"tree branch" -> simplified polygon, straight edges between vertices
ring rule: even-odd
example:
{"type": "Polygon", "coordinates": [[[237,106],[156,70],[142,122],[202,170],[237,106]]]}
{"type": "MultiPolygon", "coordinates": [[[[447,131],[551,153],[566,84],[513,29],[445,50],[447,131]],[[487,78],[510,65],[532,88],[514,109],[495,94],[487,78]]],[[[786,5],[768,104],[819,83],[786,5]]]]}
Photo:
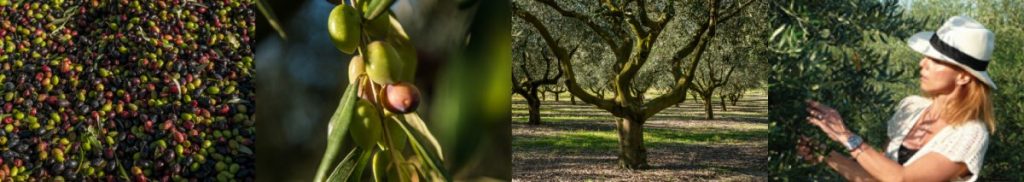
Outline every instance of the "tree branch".
{"type": "Polygon", "coordinates": [[[527,60],[529,60],[528,55],[528,54],[524,52],[523,55],[524,59],[523,64],[521,64],[519,65],[521,70],[524,70],[524,75],[526,78],[527,82],[530,80],[534,80],[531,75],[527,66],[526,65],[528,64],[527,60]]]}
{"type": "MultiPolygon", "coordinates": [[[[617,38],[613,38],[608,32],[602,31],[603,28],[598,25],[595,21],[588,16],[583,14],[567,10],[559,6],[555,1],[551,0],[534,0],[543,4],[544,4],[553,9],[562,15],[568,17],[574,18],[581,21],[589,28],[594,32],[597,33],[606,45],[613,49],[618,48],[620,45],[613,41],[617,38]]],[[[615,7],[608,1],[607,5],[611,8],[615,7]]],[[[616,9],[609,9],[611,10],[618,11],[617,7],[616,9]]],[[[515,5],[513,8],[516,9],[515,5]]]]}
{"type": "MultiPolygon", "coordinates": [[[[728,21],[730,19],[736,15],[740,12],[745,9],[756,0],[749,0],[745,3],[742,3],[742,5],[738,5],[738,8],[731,8],[732,11],[727,13],[723,13],[719,21],[724,22],[728,21]]],[[[735,2],[738,3],[740,2],[735,2]]]]}
{"type": "MultiPolygon", "coordinates": [[[[529,86],[533,87],[537,87],[543,85],[552,84],[556,84],[559,78],[562,76],[563,72],[559,69],[558,72],[555,77],[547,77],[547,72],[551,71],[550,70],[550,66],[546,66],[545,69],[545,74],[543,78],[537,80],[533,80],[528,83],[529,86]]],[[[549,58],[545,56],[544,59],[546,64],[550,65],[550,58],[549,58]]],[[[574,53],[576,49],[573,49],[574,53]]],[[[572,54],[571,52],[570,55],[572,54]]]]}
{"type": "Polygon", "coordinates": [[[526,93],[527,95],[527,91],[523,89],[522,85],[524,84],[519,81],[521,80],[517,80],[514,72],[513,72],[511,77],[513,85],[512,89],[513,93],[516,93],[524,96],[524,98],[526,93]]]}
{"type": "MultiPolygon", "coordinates": [[[[690,49],[692,52],[685,54],[696,53],[692,58],[686,74],[681,79],[677,79],[675,84],[669,93],[660,96],[645,104],[643,108],[643,117],[648,118],[660,111],[684,100],[687,91],[693,80],[697,66],[702,56],[715,34],[717,23],[718,0],[714,0],[711,5],[709,14],[710,16],[707,22],[704,26],[706,29],[697,35],[691,40],[691,44],[695,41],[699,42],[691,47],[688,45],[689,48],[684,48],[684,50],[690,49]]],[[[677,58],[681,58],[678,53],[677,51],[677,58]]]]}
{"type": "MultiPolygon", "coordinates": [[[[562,47],[558,46],[557,42],[551,35],[546,26],[538,19],[533,15],[514,6],[513,8],[513,12],[516,16],[521,18],[533,26],[538,32],[555,54],[560,66],[563,76],[565,76],[564,82],[569,92],[581,99],[582,101],[593,104],[599,108],[607,110],[613,110],[615,105],[612,101],[594,96],[593,94],[588,93],[579,86],[576,80],[571,63],[571,54],[567,53],[562,47]]],[[[572,50],[573,53],[579,48],[577,47],[572,50]]]]}

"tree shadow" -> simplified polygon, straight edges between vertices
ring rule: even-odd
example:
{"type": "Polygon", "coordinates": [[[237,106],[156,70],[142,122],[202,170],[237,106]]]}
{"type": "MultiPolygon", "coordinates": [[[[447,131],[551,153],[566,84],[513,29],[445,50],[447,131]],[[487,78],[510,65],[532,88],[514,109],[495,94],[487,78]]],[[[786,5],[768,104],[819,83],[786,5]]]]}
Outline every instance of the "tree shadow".
{"type": "Polygon", "coordinates": [[[711,126],[688,128],[667,126],[647,129],[645,133],[650,168],[646,170],[631,171],[619,169],[617,159],[618,151],[614,125],[609,122],[565,121],[536,126],[521,124],[513,124],[513,169],[514,178],[529,180],[585,180],[589,179],[610,180],[629,180],[656,181],[670,179],[719,179],[725,177],[736,177],[756,179],[768,175],[762,171],[766,161],[767,141],[763,136],[767,135],[767,129],[747,130],[738,129],[734,130],[711,126]]]}

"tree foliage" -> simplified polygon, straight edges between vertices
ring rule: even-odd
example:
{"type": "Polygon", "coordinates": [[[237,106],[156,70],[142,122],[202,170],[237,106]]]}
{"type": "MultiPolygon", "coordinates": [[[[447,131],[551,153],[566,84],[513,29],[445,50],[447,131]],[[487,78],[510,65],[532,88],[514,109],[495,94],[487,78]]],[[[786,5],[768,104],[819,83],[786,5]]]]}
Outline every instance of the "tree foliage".
{"type": "MultiPolygon", "coordinates": [[[[814,179],[836,180],[842,178],[825,166],[809,166],[795,154],[797,136],[809,136],[823,142],[828,140],[824,134],[806,122],[804,99],[813,99],[835,107],[842,115],[851,130],[863,136],[867,144],[879,147],[886,140],[884,123],[891,115],[895,102],[900,98],[893,98],[894,92],[881,86],[887,83],[892,83],[911,78],[903,75],[910,70],[891,66],[889,51],[872,49],[864,44],[881,41],[902,41],[884,39],[888,37],[907,37],[921,28],[913,26],[921,24],[903,16],[903,11],[894,0],[813,1],[809,0],[784,0],[771,2],[771,10],[773,31],[770,37],[769,106],[770,133],[769,140],[769,168],[771,180],[790,181],[808,181],[814,179]]],[[[834,142],[825,142],[834,144],[829,149],[838,149],[834,142]]]]}
{"type": "Polygon", "coordinates": [[[528,123],[534,125],[541,124],[541,121],[539,108],[541,103],[542,97],[538,97],[538,93],[543,94],[545,86],[556,85],[563,74],[562,70],[558,68],[557,62],[553,60],[551,52],[545,48],[543,42],[537,35],[527,31],[522,30],[518,23],[514,28],[516,33],[515,37],[513,53],[513,58],[512,85],[512,92],[521,96],[527,101],[529,113],[528,123]]]}
{"type": "Polygon", "coordinates": [[[574,3],[557,2],[553,0],[521,0],[513,2],[514,19],[521,19],[535,29],[545,41],[557,59],[565,77],[564,84],[572,94],[581,100],[608,112],[621,119],[616,123],[619,132],[620,162],[622,167],[632,169],[646,168],[646,150],[643,146],[643,123],[656,113],[683,100],[695,74],[695,69],[715,34],[719,23],[728,22],[746,9],[755,0],[725,0],[685,1],[681,3],[677,1],[606,0],[598,2],[574,3]],[[581,65],[594,71],[589,76],[608,76],[594,82],[591,88],[607,88],[599,85],[611,86],[608,90],[614,95],[610,98],[591,93],[582,87],[576,72],[581,65]],[[649,100],[644,98],[644,93],[657,82],[654,78],[665,78],[672,82],[671,87],[663,94],[649,100]],[[569,48],[577,45],[583,47],[582,56],[598,57],[594,60],[573,60],[569,48]],[[669,51],[652,54],[660,45],[668,45],[669,51]],[[642,69],[653,64],[664,69],[642,69]],[[669,42],[682,42],[681,46],[662,43],[669,42]],[[544,21],[564,21],[559,24],[552,24],[544,21]],[[560,29],[562,25],[572,26],[572,29],[560,29]],[[673,35],[683,35],[682,39],[673,39],[673,35]],[[595,36],[581,37],[580,33],[595,36]]]}
{"type": "Polygon", "coordinates": [[[883,1],[880,6],[863,4],[864,2],[821,4],[788,1],[775,3],[773,10],[781,12],[773,24],[777,28],[772,37],[772,47],[774,55],[770,91],[770,118],[773,122],[772,132],[770,168],[775,180],[787,180],[809,178],[839,178],[824,166],[807,166],[793,156],[793,137],[800,134],[816,135],[811,128],[802,123],[802,99],[835,100],[837,96],[848,99],[830,103],[851,120],[854,130],[863,135],[874,146],[879,146],[884,140],[884,122],[888,115],[870,113],[891,113],[892,102],[904,96],[919,94],[915,70],[921,55],[907,48],[903,40],[912,33],[920,31],[934,31],[949,17],[957,15],[968,15],[981,22],[996,33],[997,37],[990,74],[1000,87],[992,93],[998,129],[993,135],[980,179],[1000,181],[1022,180],[1020,163],[1024,160],[1024,139],[1020,133],[1024,127],[1024,116],[1016,113],[1024,109],[1024,94],[1020,94],[1024,80],[1017,73],[1024,71],[1023,63],[1014,60],[1023,60],[1022,45],[1024,33],[1019,27],[1024,23],[1024,3],[1017,1],[954,1],[918,0],[904,2],[902,8],[892,1],[883,1]],[[823,45],[855,45],[855,50],[892,54],[888,63],[869,66],[864,54],[844,52],[837,61],[813,61],[827,59],[838,59],[834,55],[821,58],[820,49],[831,50],[835,48],[823,45]],[[851,66],[855,70],[883,66],[876,74],[853,74],[845,73],[851,66]],[[854,28],[854,31],[835,32],[842,29],[843,22],[862,23],[854,27],[876,27],[872,29],[854,28]],[[835,91],[860,87],[872,88],[856,92],[839,93],[835,91]],[[858,9],[868,9],[849,12],[828,13],[836,9],[858,9]],[[879,15],[894,15],[884,19],[862,19],[879,15]],[[849,37],[842,40],[836,37],[849,37]]]}
{"type": "Polygon", "coordinates": [[[713,97],[716,93],[720,95],[720,103],[723,110],[727,110],[725,105],[726,92],[730,92],[736,100],[744,93],[746,89],[754,87],[757,83],[765,81],[764,75],[767,64],[767,60],[760,57],[767,52],[766,41],[768,20],[763,16],[767,10],[767,4],[756,4],[749,12],[738,16],[735,20],[721,24],[722,31],[712,40],[713,48],[708,50],[705,54],[705,60],[698,65],[696,77],[689,89],[699,96],[705,108],[706,119],[714,119],[713,106],[714,106],[713,97]]]}

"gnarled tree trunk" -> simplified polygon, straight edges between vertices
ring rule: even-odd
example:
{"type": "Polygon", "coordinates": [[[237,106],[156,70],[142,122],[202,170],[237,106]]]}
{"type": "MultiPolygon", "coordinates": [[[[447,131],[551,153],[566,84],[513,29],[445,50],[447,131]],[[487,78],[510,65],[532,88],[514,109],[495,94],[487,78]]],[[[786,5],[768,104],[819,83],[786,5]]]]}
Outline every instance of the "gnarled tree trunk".
{"type": "Polygon", "coordinates": [[[619,148],[620,152],[619,159],[620,166],[627,169],[645,169],[649,167],[647,160],[647,152],[644,144],[642,120],[633,120],[622,118],[616,122],[619,139],[619,148]]]}
{"type": "Polygon", "coordinates": [[[731,101],[731,105],[734,106],[736,106],[738,101],[742,96],[744,92],[742,91],[737,93],[729,95],[729,100],[731,101]]]}
{"type": "Polygon", "coordinates": [[[706,94],[702,93],[700,94],[704,103],[706,114],[706,119],[708,120],[712,120],[714,119],[713,106],[712,99],[712,95],[710,94],[706,94]]]}
{"type": "Polygon", "coordinates": [[[532,90],[530,94],[526,97],[529,113],[528,124],[531,125],[540,125],[541,123],[539,107],[540,109],[540,99],[538,98],[536,90],[532,90]]]}
{"type": "Polygon", "coordinates": [[[723,111],[727,111],[726,104],[726,96],[724,95],[720,95],[720,104],[722,108],[723,111]]]}

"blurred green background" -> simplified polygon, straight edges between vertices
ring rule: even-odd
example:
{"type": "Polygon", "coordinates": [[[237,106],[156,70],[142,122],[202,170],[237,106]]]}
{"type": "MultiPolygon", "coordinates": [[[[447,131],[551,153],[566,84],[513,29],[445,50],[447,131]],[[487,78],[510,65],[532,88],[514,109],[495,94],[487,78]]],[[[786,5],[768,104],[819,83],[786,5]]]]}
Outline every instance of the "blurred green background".
{"type": "MultiPolygon", "coordinates": [[[[456,180],[509,180],[511,163],[510,138],[510,120],[511,30],[509,1],[488,1],[466,0],[458,1],[412,0],[399,0],[391,8],[415,44],[420,62],[415,83],[424,94],[419,112],[441,144],[444,151],[446,166],[456,180]]],[[[347,81],[346,70],[350,56],[341,54],[331,43],[326,26],[328,14],[335,5],[323,0],[266,2],[288,39],[284,39],[270,26],[260,26],[257,30],[256,70],[261,73],[257,83],[258,101],[263,103],[257,110],[257,124],[261,130],[257,137],[260,141],[256,146],[261,155],[257,159],[258,181],[311,181],[326,146],[326,127],[330,116],[336,108],[347,81]]],[[[261,12],[258,24],[269,25],[261,12]]]]}

